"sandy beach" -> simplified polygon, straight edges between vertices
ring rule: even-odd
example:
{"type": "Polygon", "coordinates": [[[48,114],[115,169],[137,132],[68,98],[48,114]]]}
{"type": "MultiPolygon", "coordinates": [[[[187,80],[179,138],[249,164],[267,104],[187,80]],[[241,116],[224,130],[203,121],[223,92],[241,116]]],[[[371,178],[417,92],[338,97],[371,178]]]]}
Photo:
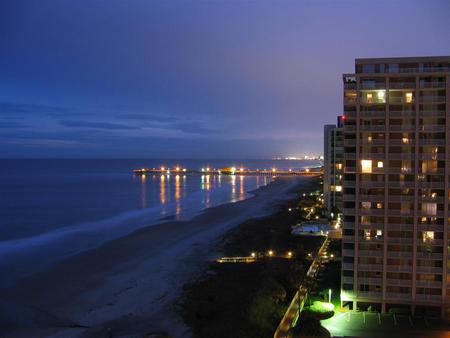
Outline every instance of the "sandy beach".
{"type": "Polygon", "coordinates": [[[174,306],[184,283],[197,273],[204,262],[219,256],[220,240],[226,231],[248,219],[270,213],[279,202],[290,197],[289,192],[306,178],[280,178],[253,192],[254,196],[243,201],[221,205],[207,210],[189,221],[179,222],[170,221],[145,228],[127,236],[111,241],[96,249],[78,255],[22,280],[13,287],[0,291],[0,323],[8,337],[107,337],[107,328],[111,328],[114,337],[141,337],[144,332],[163,331],[168,332],[175,337],[189,337],[189,332],[175,313],[174,306]],[[20,317],[14,316],[16,307],[20,317]]]}

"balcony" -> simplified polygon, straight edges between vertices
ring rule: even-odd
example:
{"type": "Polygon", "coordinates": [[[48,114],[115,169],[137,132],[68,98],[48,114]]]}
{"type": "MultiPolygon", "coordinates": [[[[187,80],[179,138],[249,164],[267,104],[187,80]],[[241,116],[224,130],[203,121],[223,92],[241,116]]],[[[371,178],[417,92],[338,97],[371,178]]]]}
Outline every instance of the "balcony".
{"type": "Polygon", "coordinates": [[[342,255],[345,256],[353,257],[354,255],[354,250],[348,249],[343,249],[342,251],[342,255]]]}
{"type": "Polygon", "coordinates": [[[442,260],[443,258],[443,254],[441,253],[435,253],[421,252],[417,252],[416,255],[416,257],[421,259],[438,260],[442,260]]]}
{"type": "Polygon", "coordinates": [[[384,194],[376,195],[368,195],[360,194],[359,199],[362,201],[375,202],[379,202],[384,201],[384,194]]]}
{"type": "Polygon", "coordinates": [[[376,298],[374,299],[379,300],[382,298],[382,294],[381,292],[371,291],[358,291],[357,293],[357,297],[360,298],[376,298]]]}
{"type": "Polygon", "coordinates": [[[420,88],[445,88],[446,85],[445,82],[432,82],[420,81],[419,84],[420,88]]]}
{"type": "Polygon", "coordinates": [[[416,294],[415,299],[416,301],[433,302],[441,304],[439,303],[441,303],[443,299],[442,295],[432,295],[416,294]]]}
{"type": "Polygon", "coordinates": [[[383,269],[383,265],[381,264],[363,264],[359,263],[358,266],[358,270],[371,271],[377,271],[381,272],[383,269]]]}
{"type": "Polygon", "coordinates": [[[385,186],[385,182],[383,181],[360,181],[360,186],[363,188],[384,188],[385,186]]]}
{"type": "Polygon", "coordinates": [[[391,272],[408,272],[408,273],[412,272],[412,266],[408,265],[386,265],[386,271],[391,272]]]}
{"type": "Polygon", "coordinates": [[[408,245],[408,244],[412,245],[413,243],[413,238],[397,237],[387,237],[387,243],[390,244],[401,244],[408,245]]]}
{"type": "Polygon", "coordinates": [[[382,111],[361,111],[360,113],[360,117],[363,118],[385,118],[386,114],[386,112],[382,111]]]}
{"type": "Polygon", "coordinates": [[[445,139],[421,139],[419,140],[419,144],[420,146],[427,145],[432,145],[441,146],[445,145],[445,139]]]}
{"type": "Polygon", "coordinates": [[[342,281],[344,282],[342,283],[349,284],[353,284],[354,282],[354,278],[352,277],[347,276],[343,276],[342,281]]]}
{"type": "Polygon", "coordinates": [[[353,242],[355,241],[355,236],[353,236],[343,235],[342,238],[343,241],[352,243],[353,242]]]}
{"type": "Polygon", "coordinates": [[[377,285],[381,285],[382,283],[382,278],[376,278],[362,277],[358,277],[358,284],[366,284],[377,285]]]}
{"type": "Polygon", "coordinates": [[[385,298],[390,299],[406,300],[410,300],[411,298],[411,293],[396,293],[386,292],[385,297],[385,298]]]}
{"type": "Polygon", "coordinates": [[[364,257],[383,257],[383,251],[379,250],[359,250],[358,253],[359,256],[364,257]]]}
{"type": "Polygon", "coordinates": [[[389,195],[389,202],[413,202],[414,200],[414,196],[398,195],[389,195]]]}
{"type": "Polygon", "coordinates": [[[414,82],[390,82],[389,84],[389,88],[392,89],[415,89],[416,87],[416,83],[414,82]]]}
{"type": "Polygon", "coordinates": [[[395,125],[391,124],[389,127],[389,130],[392,131],[415,131],[416,127],[414,124],[405,124],[407,123],[399,125],[395,125]]]}
{"type": "Polygon", "coordinates": [[[412,280],[408,279],[388,279],[390,278],[386,279],[386,284],[392,286],[403,286],[410,287],[412,284],[412,280]]]}
{"type": "Polygon", "coordinates": [[[386,127],[385,125],[363,125],[359,128],[363,131],[370,131],[374,132],[377,131],[382,132],[380,131],[385,131],[386,127]]]}
{"type": "Polygon", "coordinates": [[[345,139],[344,142],[344,146],[356,146],[356,139],[345,139]]]}
{"type": "Polygon", "coordinates": [[[426,132],[444,132],[446,127],[445,125],[433,124],[427,124],[425,125],[419,125],[418,127],[419,131],[426,132]]]}
{"type": "Polygon", "coordinates": [[[392,104],[407,104],[411,105],[414,104],[414,99],[412,99],[404,97],[396,97],[390,96],[389,99],[389,103],[392,104]]]}
{"type": "Polygon", "coordinates": [[[354,264],[352,263],[342,263],[343,270],[353,270],[354,268],[354,264]]]}
{"type": "Polygon", "coordinates": [[[413,257],[413,253],[412,252],[404,251],[388,251],[388,256],[392,258],[411,258],[413,257]]]}
{"type": "Polygon", "coordinates": [[[426,266],[417,266],[416,271],[417,269],[417,273],[437,273],[442,274],[442,267],[426,266]]]}
{"type": "Polygon", "coordinates": [[[445,103],[446,101],[446,97],[444,96],[420,96],[419,99],[419,103],[445,103]]]}

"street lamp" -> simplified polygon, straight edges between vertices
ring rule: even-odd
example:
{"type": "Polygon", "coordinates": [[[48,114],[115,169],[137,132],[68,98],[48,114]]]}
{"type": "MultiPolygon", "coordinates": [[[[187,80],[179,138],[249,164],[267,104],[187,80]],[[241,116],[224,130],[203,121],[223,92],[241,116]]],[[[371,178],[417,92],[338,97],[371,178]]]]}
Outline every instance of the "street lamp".
{"type": "Polygon", "coordinates": [[[273,256],[273,251],[271,250],[268,251],[269,256],[273,256]]]}
{"type": "Polygon", "coordinates": [[[328,291],[329,301],[330,304],[331,302],[332,291],[330,288],[328,291]]]}

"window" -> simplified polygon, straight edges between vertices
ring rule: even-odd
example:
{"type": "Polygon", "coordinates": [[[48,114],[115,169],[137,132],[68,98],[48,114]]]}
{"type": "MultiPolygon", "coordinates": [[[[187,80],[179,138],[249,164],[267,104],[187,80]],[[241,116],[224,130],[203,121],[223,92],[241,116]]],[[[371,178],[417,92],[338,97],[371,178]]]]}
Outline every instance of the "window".
{"type": "Polygon", "coordinates": [[[407,137],[403,137],[402,140],[403,144],[409,144],[409,138],[407,137]]]}
{"type": "Polygon", "coordinates": [[[367,139],[370,144],[372,141],[372,136],[368,136],[367,139]]]}
{"type": "Polygon", "coordinates": [[[366,95],[366,99],[367,103],[373,103],[373,97],[372,93],[367,93],[366,95]]]}
{"type": "Polygon", "coordinates": [[[383,168],[383,161],[378,161],[377,164],[378,169],[379,168],[383,168]]]}
{"type": "Polygon", "coordinates": [[[364,236],[366,240],[370,240],[371,236],[371,230],[369,229],[365,229],[364,232],[364,236]]]}
{"type": "Polygon", "coordinates": [[[382,230],[381,229],[377,229],[376,232],[376,237],[381,237],[382,235],[382,230]]]}
{"type": "Polygon", "coordinates": [[[370,209],[371,207],[371,202],[363,201],[365,202],[361,202],[361,207],[364,209],[370,209]]]}
{"type": "Polygon", "coordinates": [[[343,166],[342,163],[337,163],[336,166],[338,170],[341,170],[343,166]]]}
{"type": "Polygon", "coordinates": [[[424,231],[422,235],[423,239],[423,242],[426,243],[432,242],[434,239],[434,232],[432,231],[424,231]]]}
{"type": "Polygon", "coordinates": [[[376,204],[376,208],[378,209],[382,209],[383,208],[383,204],[381,202],[377,202],[376,204]]]}
{"type": "Polygon", "coordinates": [[[422,203],[422,213],[426,215],[430,215],[433,216],[437,214],[437,203],[422,203]]]}
{"type": "Polygon", "coordinates": [[[372,160],[361,160],[361,167],[362,173],[372,173],[372,160]]]}
{"type": "Polygon", "coordinates": [[[405,97],[406,103],[412,103],[413,101],[413,93],[411,92],[407,92],[406,94],[405,92],[405,97]]]}
{"type": "Polygon", "coordinates": [[[335,191],[338,192],[342,192],[342,186],[335,186],[335,191]]]}

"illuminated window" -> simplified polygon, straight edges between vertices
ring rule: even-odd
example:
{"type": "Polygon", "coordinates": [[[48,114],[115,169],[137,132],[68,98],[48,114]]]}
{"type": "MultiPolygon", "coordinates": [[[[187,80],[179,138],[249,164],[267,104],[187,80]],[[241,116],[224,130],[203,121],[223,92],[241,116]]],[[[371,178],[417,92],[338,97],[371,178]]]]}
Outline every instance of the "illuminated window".
{"type": "Polygon", "coordinates": [[[361,216],[360,220],[361,224],[370,224],[370,217],[368,216],[361,216]]]}
{"type": "Polygon", "coordinates": [[[379,168],[383,168],[383,162],[382,161],[378,161],[377,163],[377,167],[379,168]]]}
{"type": "Polygon", "coordinates": [[[366,240],[370,240],[371,236],[371,230],[369,229],[365,229],[364,232],[364,236],[366,240]]]}
{"type": "Polygon", "coordinates": [[[411,92],[407,92],[405,95],[406,103],[412,103],[413,101],[413,93],[411,92]]]}
{"type": "Polygon", "coordinates": [[[409,138],[405,137],[403,137],[402,140],[403,144],[409,144],[409,138]]]}
{"type": "Polygon", "coordinates": [[[337,169],[341,170],[343,166],[342,163],[337,163],[336,165],[337,169]]]}
{"type": "Polygon", "coordinates": [[[361,207],[364,209],[370,209],[371,207],[371,202],[364,201],[362,202],[361,203],[361,207]]]}
{"type": "Polygon", "coordinates": [[[368,136],[367,139],[370,144],[372,141],[372,136],[368,136]]]}
{"type": "Polygon", "coordinates": [[[372,160],[361,160],[361,167],[362,173],[372,173],[372,160]]]}
{"type": "Polygon", "coordinates": [[[377,229],[376,232],[376,236],[378,237],[382,236],[382,230],[381,229],[377,229]]]}
{"type": "Polygon", "coordinates": [[[381,101],[385,102],[385,91],[383,90],[381,90],[377,92],[377,97],[379,101],[381,101]]]}
{"type": "Polygon", "coordinates": [[[366,99],[367,103],[373,103],[373,97],[372,93],[367,93],[366,95],[366,99]]]}
{"type": "Polygon", "coordinates": [[[433,216],[437,214],[437,203],[422,203],[422,207],[421,209],[423,214],[433,216]]]}
{"type": "Polygon", "coordinates": [[[423,241],[424,243],[431,242],[434,240],[434,232],[432,231],[424,231],[423,234],[423,241]]]}
{"type": "Polygon", "coordinates": [[[338,192],[342,192],[342,186],[335,186],[335,191],[338,192]]]}
{"type": "Polygon", "coordinates": [[[378,209],[382,209],[383,208],[383,204],[381,202],[377,202],[376,204],[376,208],[378,209]]]}

